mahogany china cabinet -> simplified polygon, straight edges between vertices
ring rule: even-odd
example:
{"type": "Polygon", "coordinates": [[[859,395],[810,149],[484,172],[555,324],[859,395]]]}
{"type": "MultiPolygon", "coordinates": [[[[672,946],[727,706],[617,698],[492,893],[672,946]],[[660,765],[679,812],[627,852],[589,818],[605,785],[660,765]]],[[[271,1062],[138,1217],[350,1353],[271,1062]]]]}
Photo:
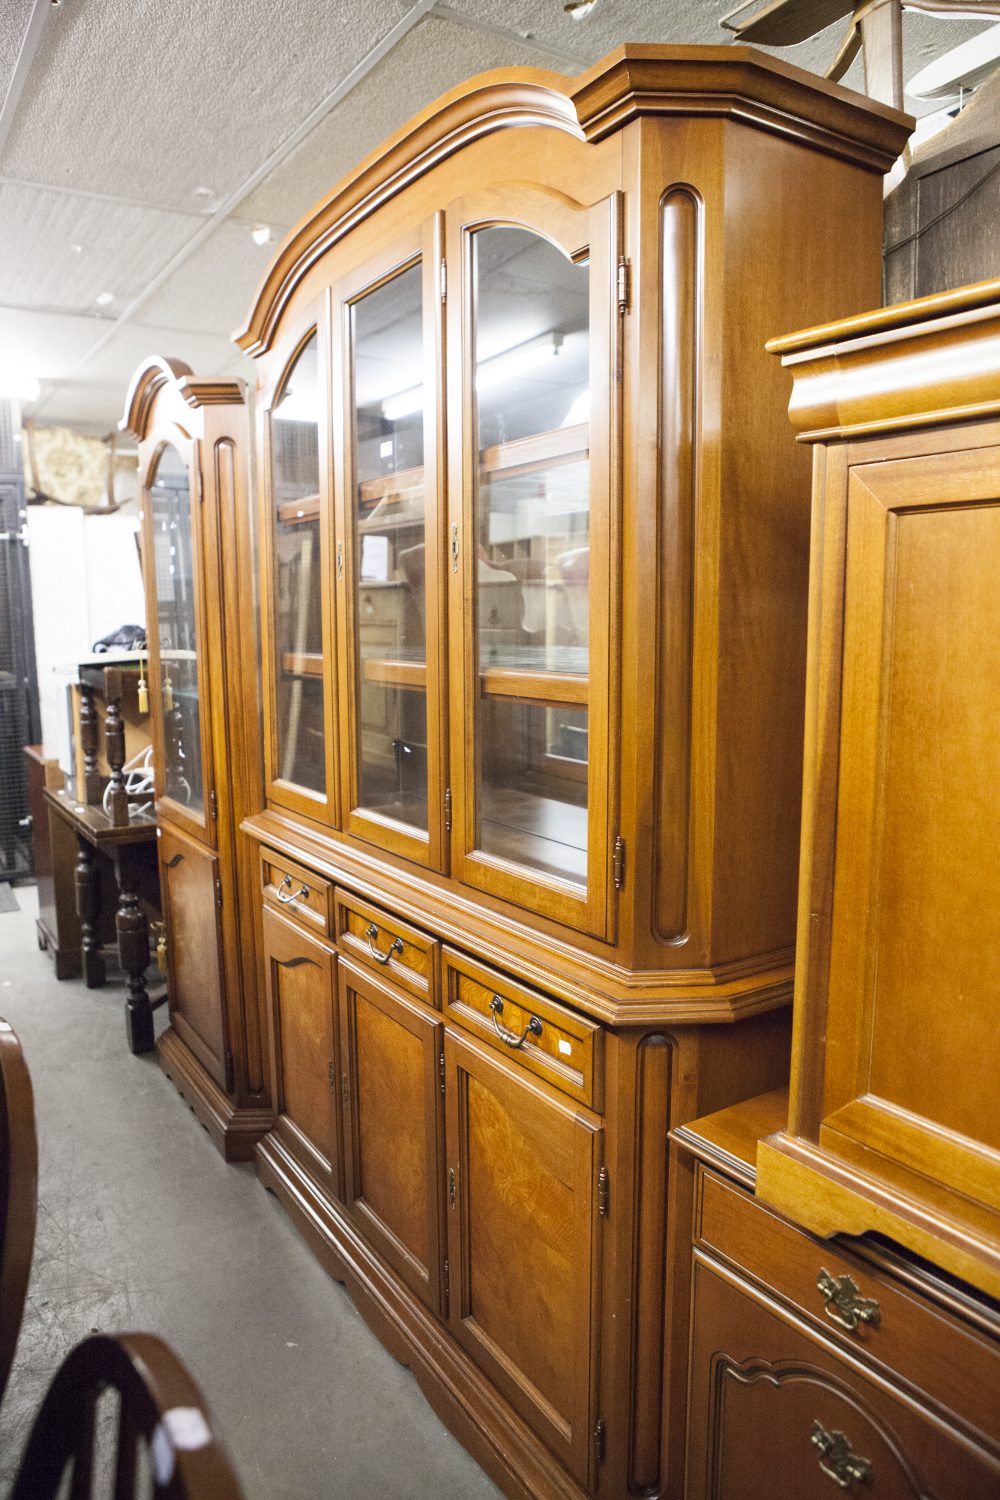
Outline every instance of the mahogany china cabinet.
{"type": "MultiPolygon", "coordinates": [[[[882,176],[907,139],[907,118],[747,48],[627,47],[575,80],[535,71],[486,74],[431,105],[322,200],[279,249],[237,342],[259,362],[257,425],[266,807],[242,825],[257,842],[274,1127],[257,1146],[258,1171],[443,1418],[511,1497],[675,1494],[682,1461],[688,1247],[667,1228],[683,1210],[667,1165],[669,1127],[778,1084],[786,1075],[797,872],[810,460],[787,434],[785,376],[762,348],[774,329],[845,314],[879,295],[882,176]]],[[[210,858],[205,823],[183,835],[210,858]]]]}
{"type": "Polygon", "coordinates": [[[251,1160],[256,1142],[272,1122],[259,1009],[260,924],[255,847],[239,829],[241,820],[261,805],[256,629],[253,601],[238,581],[253,577],[253,544],[248,479],[250,428],[245,386],[234,380],[199,381],[181,362],[152,358],[141,365],[132,380],[121,425],[138,438],[143,515],[142,543],[150,654],[148,691],[153,732],[158,850],[163,919],[156,951],[168,978],[170,1025],[157,1042],[161,1064],[228,1160],[251,1160]]]}
{"type": "Polygon", "coordinates": [[[1000,946],[1000,866],[997,855],[1000,766],[1000,281],[992,281],[792,336],[771,345],[794,374],[791,416],[803,442],[816,445],[805,783],[794,1057],[788,1127],[761,1148],[760,1195],[817,1233],[883,1234],[995,1298],[1000,1298],[1000,1121],[995,1103],[1000,1054],[996,1007],[1000,946]]]}

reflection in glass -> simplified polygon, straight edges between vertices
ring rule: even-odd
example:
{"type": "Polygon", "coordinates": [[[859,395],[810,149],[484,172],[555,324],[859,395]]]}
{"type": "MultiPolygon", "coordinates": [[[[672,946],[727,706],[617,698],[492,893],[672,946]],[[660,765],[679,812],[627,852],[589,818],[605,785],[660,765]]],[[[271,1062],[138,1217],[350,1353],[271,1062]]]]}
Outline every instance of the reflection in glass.
{"type": "Polygon", "coordinates": [[[322,794],[325,790],[324,697],[322,674],[322,631],[319,500],[320,481],[319,430],[321,411],[317,336],[315,332],[299,353],[271,415],[272,487],[275,533],[274,542],[277,778],[322,794]]]}
{"type": "Polygon", "coordinates": [[[163,794],[198,813],[205,809],[201,756],[196,627],[195,576],[188,469],[179,452],[168,444],[158,460],[150,492],[157,613],[160,688],[164,741],[163,794]]]}
{"type": "Polygon", "coordinates": [[[589,273],[586,261],[575,264],[550,242],[521,228],[491,227],[474,234],[476,396],[479,458],[477,509],[477,625],[480,699],[477,717],[478,841],[483,851],[585,886],[587,837],[587,693],[589,662],[589,273]]]}
{"type": "Polygon", "coordinates": [[[359,806],[425,832],[428,826],[425,616],[425,532],[422,274],[419,261],[357,302],[352,307],[354,430],[354,540],[358,734],[357,757],[359,806]]]}

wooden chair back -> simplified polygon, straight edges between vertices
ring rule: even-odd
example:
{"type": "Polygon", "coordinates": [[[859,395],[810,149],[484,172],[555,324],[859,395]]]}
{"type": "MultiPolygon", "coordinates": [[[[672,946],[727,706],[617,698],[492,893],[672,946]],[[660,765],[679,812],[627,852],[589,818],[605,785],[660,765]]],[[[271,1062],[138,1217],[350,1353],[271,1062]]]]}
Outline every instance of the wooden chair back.
{"type": "Polygon", "coordinates": [[[70,1473],[69,1500],[96,1500],[99,1494],[114,1500],[136,1500],[143,1492],[159,1500],[242,1500],[242,1492],[230,1462],[215,1435],[202,1395],[186,1369],[166,1344],[148,1333],[113,1336],[99,1335],[84,1340],[67,1356],[50,1387],[33,1429],[9,1500],[55,1500],[70,1473]],[[99,1400],[108,1389],[119,1394],[113,1432],[100,1419],[99,1400]]]}
{"type": "Polygon", "coordinates": [[[27,1292],[34,1240],[37,1197],[37,1145],[32,1087],[21,1045],[10,1024],[0,1018],[0,1397],[2,1401],[14,1358],[27,1292]]]}

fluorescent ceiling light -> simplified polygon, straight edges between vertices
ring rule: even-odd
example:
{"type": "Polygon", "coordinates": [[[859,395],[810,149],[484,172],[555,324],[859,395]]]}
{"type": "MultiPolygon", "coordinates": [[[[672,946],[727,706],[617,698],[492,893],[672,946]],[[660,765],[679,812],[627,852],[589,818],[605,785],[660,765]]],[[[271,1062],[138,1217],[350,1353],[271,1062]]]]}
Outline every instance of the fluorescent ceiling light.
{"type": "Polygon", "coordinates": [[[37,400],[40,393],[40,384],[37,377],[21,368],[0,364],[0,398],[28,402],[37,400]]]}
{"type": "MultiPolygon", "coordinates": [[[[478,364],[476,370],[476,390],[478,394],[548,362],[557,355],[563,341],[563,334],[552,331],[540,337],[510,348],[478,364]]],[[[384,399],[381,405],[382,414],[385,419],[393,422],[420,411],[424,404],[424,386],[416,386],[384,399]]]]}
{"type": "Polygon", "coordinates": [[[975,89],[1000,63],[1000,25],[996,25],[936,58],[916,74],[906,85],[905,94],[918,99],[957,98],[961,90],[975,89]]]}

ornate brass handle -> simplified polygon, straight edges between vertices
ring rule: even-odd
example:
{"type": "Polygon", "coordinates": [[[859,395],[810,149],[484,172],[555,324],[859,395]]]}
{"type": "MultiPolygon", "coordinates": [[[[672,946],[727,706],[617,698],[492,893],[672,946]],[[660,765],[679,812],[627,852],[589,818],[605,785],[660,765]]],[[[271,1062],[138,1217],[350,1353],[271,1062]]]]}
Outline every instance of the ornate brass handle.
{"type": "Polygon", "coordinates": [[[302,884],[299,890],[293,894],[283,895],[282,891],[286,887],[290,888],[292,884],[292,877],[286,874],[276,894],[278,903],[284,905],[294,904],[297,899],[308,897],[309,889],[306,884],[302,884]]]}
{"type": "Polygon", "coordinates": [[[513,1049],[522,1048],[529,1034],[537,1037],[541,1036],[543,1028],[541,1020],[533,1014],[520,1036],[500,1024],[498,1017],[504,1011],[504,999],[498,994],[494,994],[490,1003],[491,1017],[495,1031],[504,1043],[513,1049]]]}
{"type": "Polygon", "coordinates": [[[395,953],[402,953],[404,945],[401,939],[397,936],[393,941],[388,951],[384,953],[376,949],[374,945],[379,936],[379,929],[373,921],[369,926],[366,932],[370,952],[375,961],[384,966],[388,964],[395,953]]]}
{"type": "Polygon", "coordinates": [[[878,1300],[862,1297],[858,1286],[848,1274],[835,1279],[825,1268],[821,1268],[816,1284],[824,1299],[824,1311],[830,1319],[849,1331],[855,1332],[862,1323],[878,1326],[880,1319],[880,1308],[878,1300]]]}
{"type": "Polygon", "coordinates": [[[819,1420],[814,1420],[810,1439],[819,1451],[819,1465],[822,1471],[842,1489],[850,1490],[855,1482],[867,1484],[871,1482],[872,1468],[870,1461],[852,1452],[849,1440],[842,1431],[828,1432],[819,1420]]]}

